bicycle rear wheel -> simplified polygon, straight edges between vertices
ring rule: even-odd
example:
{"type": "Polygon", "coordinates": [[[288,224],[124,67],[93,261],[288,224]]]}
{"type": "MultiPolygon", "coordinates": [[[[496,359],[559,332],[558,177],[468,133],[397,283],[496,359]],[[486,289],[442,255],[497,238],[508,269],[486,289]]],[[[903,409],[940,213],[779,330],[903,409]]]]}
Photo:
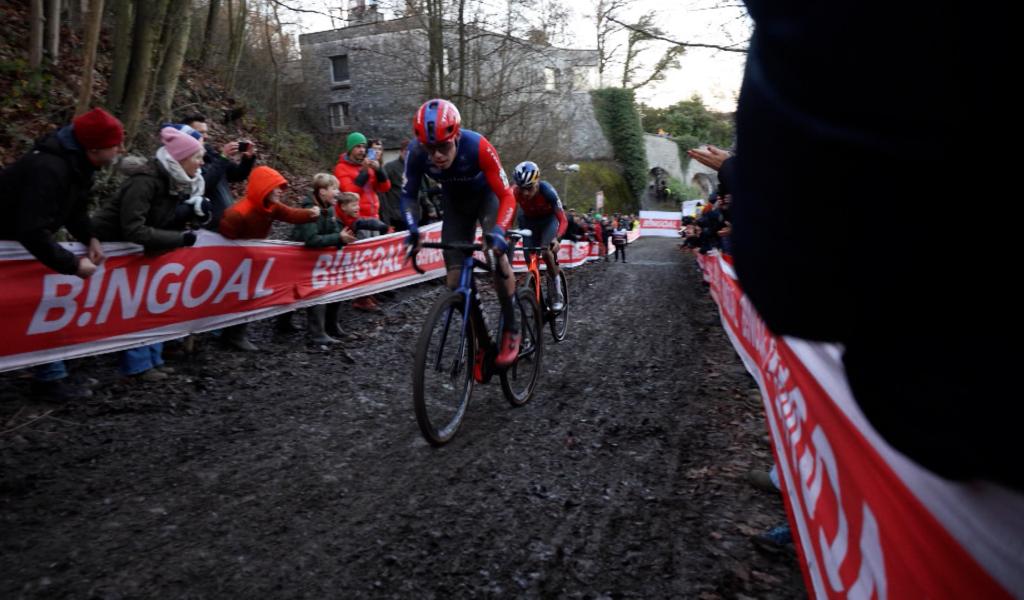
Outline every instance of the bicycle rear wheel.
{"type": "Polygon", "coordinates": [[[549,322],[553,338],[557,342],[564,340],[566,336],[568,327],[570,298],[566,279],[564,272],[560,271],[558,275],[558,283],[561,289],[563,297],[563,307],[561,311],[552,314],[549,322]]]}
{"type": "Polygon", "coordinates": [[[429,443],[435,446],[443,445],[452,439],[463,420],[473,388],[474,381],[472,376],[474,341],[473,329],[467,322],[463,314],[465,297],[460,292],[450,292],[437,300],[428,315],[417,343],[413,369],[413,394],[415,414],[422,434],[429,443]]]}
{"type": "Polygon", "coordinates": [[[540,373],[543,351],[542,320],[540,308],[536,302],[533,289],[520,288],[516,293],[515,302],[520,321],[521,339],[520,349],[516,361],[500,374],[502,389],[508,401],[514,406],[521,406],[530,400],[536,388],[540,373]]]}

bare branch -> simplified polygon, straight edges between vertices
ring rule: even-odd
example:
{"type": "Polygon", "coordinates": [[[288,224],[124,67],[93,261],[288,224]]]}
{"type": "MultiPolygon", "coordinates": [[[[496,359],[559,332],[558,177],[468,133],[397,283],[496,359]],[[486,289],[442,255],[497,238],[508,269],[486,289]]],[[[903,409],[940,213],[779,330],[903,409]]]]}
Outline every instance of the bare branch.
{"type": "Polygon", "coordinates": [[[635,31],[651,38],[671,43],[677,46],[685,47],[706,48],[730,52],[741,53],[745,54],[749,51],[745,48],[738,48],[709,44],[681,42],[658,35],[652,33],[628,24],[610,16],[606,16],[605,18],[615,23],[632,31],[635,31]]]}

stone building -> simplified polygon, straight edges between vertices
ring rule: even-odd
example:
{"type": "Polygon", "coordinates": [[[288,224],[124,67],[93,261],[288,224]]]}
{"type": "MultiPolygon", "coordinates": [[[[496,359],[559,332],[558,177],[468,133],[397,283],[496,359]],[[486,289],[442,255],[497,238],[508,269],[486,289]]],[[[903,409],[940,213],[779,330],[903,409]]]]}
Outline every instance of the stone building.
{"type": "MultiPolygon", "coordinates": [[[[498,147],[505,164],[529,157],[543,164],[557,161],[609,159],[613,151],[595,117],[589,92],[596,84],[597,50],[559,49],[535,38],[531,42],[473,28],[466,29],[466,67],[460,70],[457,28],[445,22],[444,38],[445,95],[459,104],[465,126],[487,135],[498,147]],[[457,95],[459,71],[463,74],[463,97],[457,95]]],[[[343,134],[355,130],[383,139],[389,149],[411,136],[413,113],[429,96],[429,31],[420,15],[384,21],[373,4],[353,6],[354,21],[346,28],[300,35],[302,107],[307,117],[321,132],[343,134]]]]}

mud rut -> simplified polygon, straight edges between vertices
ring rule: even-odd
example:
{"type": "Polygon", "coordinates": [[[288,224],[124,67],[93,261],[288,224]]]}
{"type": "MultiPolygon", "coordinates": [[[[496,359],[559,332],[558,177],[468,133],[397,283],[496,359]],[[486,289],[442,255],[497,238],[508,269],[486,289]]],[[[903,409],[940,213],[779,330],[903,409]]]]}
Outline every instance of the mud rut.
{"type": "Polygon", "coordinates": [[[251,328],[261,352],[250,356],[221,349],[209,334],[201,338],[197,354],[168,358],[177,371],[165,384],[127,384],[117,378],[111,355],[73,362],[73,373],[99,380],[93,400],[73,407],[31,404],[26,373],[0,374],[0,431],[0,459],[0,597],[91,598],[352,598],[356,597],[791,598],[806,595],[793,552],[763,553],[747,537],[785,521],[780,499],[748,487],[744,472],[772,464],[762,411],[754,385],[730,346],[692,258],[676,251],[674,240],[644,239],[629,247],[630,264],[602,263],[567,271],[572,297],[570,338],[556,346],[546,332],[545,369],[536,398],[517,410],[505,403],[497,383],[477,387],[464,427],[449,446],[433,450],[421,440],[411,408],[409,374],[413,341],[439,286],[433,283],[397,292],[381,317],[342,310],[346,347],[360,365],[348,365],[330,351],[305,345],[304,333],[275,337],[269,321],[251,328]]]}

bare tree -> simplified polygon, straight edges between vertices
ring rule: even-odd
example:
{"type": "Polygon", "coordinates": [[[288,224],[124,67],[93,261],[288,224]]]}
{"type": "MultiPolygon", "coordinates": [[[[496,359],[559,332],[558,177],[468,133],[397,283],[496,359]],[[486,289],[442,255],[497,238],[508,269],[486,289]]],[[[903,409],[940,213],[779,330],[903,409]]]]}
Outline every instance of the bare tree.
{"type": "Polygon", "coordinates": [[[626,47],[621,84],[623,88],[637,89],[655,81],[663,80],[667,71],[679,67],[678,58],[685,50],[684,46],[674,45],[669,47],[651,70],[645,79],[637,82],[641,68],[637,59],[646,49],[645,45],[657,39],[655,36],[662,35],[662,31],[653,25],[657,15],[653,10],[641,16],[635,24],[629,28],[626,47]]]}
{"type": "Polygon", "coordinates": [[[239,64],[245,44],[245,35],[248,16],[248,7],[247,0],[232,0],[227,0],[228,10],[229,46],[226,83],[226,87],[233,92],[239,64]]]}
{"type": "Polygon", "coordinates": [[[110,81],[107,92],[107,105],[116,112],[120,111],[124,98],[125,86],[131,61],[132,37],[132,25],[134,21],[134,0],[114,0],[114,6],[115,20],[113,46],[114,44],[113,62],[110,81]]]}
{"type": "Polygon", "coordinates": [[[161,120],[166,121],[171,120],[173,99],[184,60],[188,44],[191,22],[190,13],[192,4],[191,0],[171,0],[166,21],[165,28],[169,28],[166,44],[161,50],[165,57],[159,69],[156,83],[155,96],[157,107],[161,120]]]}
{"type": "Polygon", "coordinates": [[[209,53],[213,40],[213,36],[217,21],[217,18],[220,6],[220,0],[210,0],[207,9],[206,23],[203,35],[202,43],[199,60],[199,65],[203,67],[208,67],[209,53]]]}
{"type": "Polygon", "coordinates": [[[631,4],[633,0],[596,0],[594,18],[597,36],[597,48],[599,57],[598,70],[599,85],[603,87],[605,83],[605,74],[608,70],[621,44],[613,44],[615,33],[620,30],[620,25],[614,18],[616,13],[631,4]]]}
{"type": "Polygon", "coordinates": [[[126,132],[126,140],[132,140],[143,117],[143,112],[152,77],[153,58],[160,34],[162,23],[166,14],[169,0],[145,0],[138,3],[134,22],[131,64],[128,73],[122,114],[126,132]]]}
{"type": "Polygon", "coordinates": [[[90,0],[85,15],[86,26],[85,45],[83,49],[84,54],[82,72],[83,70],[82,82],[76,107],[75,114],[79,115],[87,111],[91,102],[96,54],[102,22],[104,4],[104,0],[90,0]]]}
{"type": "Polygon", "coordinates": [[[60,33],[61,15],[61,0],[46,0],[46,39],[45,41],[46,51],[52,64],[58,64],[59,58],[60,33]]]}
{"type": "Polygon", "coordinates": [[[30,68],[37,69],[41,66],[43,51],[43,37],[45,20],[43,0],[31,0],[30,13],[30,31],[29,58],[30,68]]]}

